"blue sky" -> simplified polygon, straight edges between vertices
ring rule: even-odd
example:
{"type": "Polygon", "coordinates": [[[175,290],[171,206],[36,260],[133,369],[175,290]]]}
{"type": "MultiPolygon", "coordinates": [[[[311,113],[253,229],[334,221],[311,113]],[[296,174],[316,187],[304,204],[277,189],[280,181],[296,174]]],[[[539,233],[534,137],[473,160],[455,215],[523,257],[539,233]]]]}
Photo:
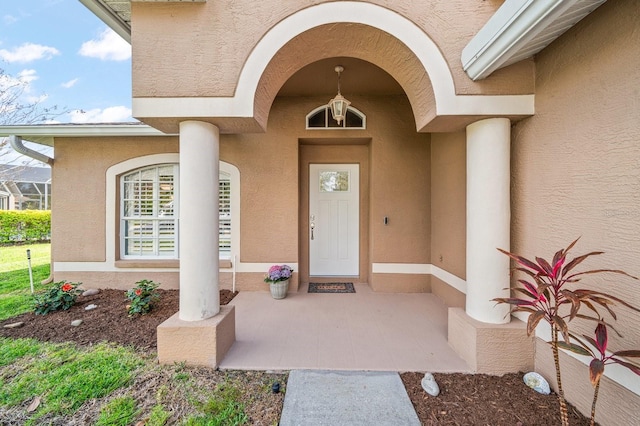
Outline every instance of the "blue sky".
{"type": "Polygon", "coordinates": [[[0,10],[0,66],[8,77],[20,80],[26,84],[24,94],[26,101],[40,101],[42,106],[49,107],[54,106],[70,112],[57,117],[54,121],[64,123],[90,123],[131,121],[131,50],[129,44],[117,35],[77,0],[2,0],[0,10]]]}

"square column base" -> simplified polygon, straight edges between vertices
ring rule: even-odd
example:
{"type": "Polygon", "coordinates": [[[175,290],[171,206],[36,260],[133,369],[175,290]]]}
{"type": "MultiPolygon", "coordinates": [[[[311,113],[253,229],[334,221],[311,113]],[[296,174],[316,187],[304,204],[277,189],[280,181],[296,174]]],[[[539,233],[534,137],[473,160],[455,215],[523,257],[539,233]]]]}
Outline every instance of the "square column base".
{"type": "Polygon", "coordinates": [[[491,324],[478,321],[468,316],[462,308],[448,308],[448,341],[450,345],[467,363],[473,372],[497,375],[521,371],[526,372],[534,370],[534,337],[527,336],[525,323],[515,318],[508,324],[491,324]]]}
{"type": "Polygon", "coordinates": [[[221,306],[219,314],[208,319],[200,321],[184,321],[179,319],[179,313],[175,314],[157,327],[158,360],[160,364],[171,364],[175,362],[185,362],[189,365],[207,366],[217,368],[229,349],[235,341],[235,306],[231,305],[221,306]]]}

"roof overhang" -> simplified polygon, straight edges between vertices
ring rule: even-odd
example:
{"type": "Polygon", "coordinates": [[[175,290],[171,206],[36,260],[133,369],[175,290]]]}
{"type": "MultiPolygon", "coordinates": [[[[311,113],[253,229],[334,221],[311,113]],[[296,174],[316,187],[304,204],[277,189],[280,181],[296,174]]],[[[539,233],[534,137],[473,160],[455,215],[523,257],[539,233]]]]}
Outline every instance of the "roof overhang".
{"type": "Polygon", "coordinates": [[[463,68],[469,77],[473,80],[483,79],[496,70],[532,56],[539,52],[607,0],[506,0],[503,4],[463,50],[461,57],[463,68]]]}
{"type": "Polygon", "coordinates": [[[0,126],[0,137],[14,135],[19,136],[24,140],[42,145],[50,146],[54,146],[54,138],[70,138],[97,137],[130,137],[153,136],[172,136],[147,125],[139,123],[114,123],[112,124],[64,124],[42,125],[30,125],[0,126]]]}

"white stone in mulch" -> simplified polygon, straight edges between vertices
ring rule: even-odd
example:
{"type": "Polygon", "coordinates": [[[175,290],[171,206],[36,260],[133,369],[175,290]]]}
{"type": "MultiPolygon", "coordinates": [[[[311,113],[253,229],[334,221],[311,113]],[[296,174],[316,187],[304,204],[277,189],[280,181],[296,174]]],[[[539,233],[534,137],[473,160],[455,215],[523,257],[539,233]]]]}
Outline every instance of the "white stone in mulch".
{"type": "Polygon", "coordinates": [[[525,384],[537,392],[546,395],[550,395],[550,387],[548,382],[539,374],[535,372],[529,372],[524,375],[523,380],[525,384]]]}
{"type": "Polygon", "coordinates": [[[26,323],[22,322],[17,322],[15,323],[7,324],[2,327],[4,328],[11,329],[20,327],[24,325],[26,323]]]}
{"type": "Polygon", "coordinates": [[[82,296],[89,296],[96,295],[100,293],[100,290],[98,289],[88,289],[82,293],[82,296]]]}
{"type": "Polygon", "coordinates": [[[97,308],[97,305],[93,304],[89,304],[91,305],[87,305],[84,309],[87,311],[89,311],[97,308]]]}
{"type": "Polygon", "coordinates": [[[79,326],[83,321],[81,320],[75,320],[71,322],[71,325],[75,327],[79,326]]]}
{"type": "Polygon", "coordinates": [[[423,389],[430,395],[435,397],[439,395],[440,391],[439,386],[436,381],[432,373],[426,373],[424,377],[421,382],[423,389]]]}

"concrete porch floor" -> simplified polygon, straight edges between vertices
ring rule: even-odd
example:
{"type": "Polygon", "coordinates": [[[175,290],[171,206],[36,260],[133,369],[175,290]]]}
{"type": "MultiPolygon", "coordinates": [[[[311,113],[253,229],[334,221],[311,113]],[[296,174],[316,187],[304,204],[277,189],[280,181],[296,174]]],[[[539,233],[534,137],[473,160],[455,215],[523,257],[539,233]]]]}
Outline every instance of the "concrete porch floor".
{"type": "Polygon", "coordinates": [[[282,300],[274,300],[268,292],[240,292],[232,302],[236,310],[236,341],[220,364],[220,369],[265,370],[316,369],[335,370],[466,372],[471,370],[447,343],[447,308],[437,296],[429,293],[398,294],[373,292],[367,284],[355,284],[356,294],[308,294],[306,285],[301,285],[299,292],[289,294],[282,300]]]}

